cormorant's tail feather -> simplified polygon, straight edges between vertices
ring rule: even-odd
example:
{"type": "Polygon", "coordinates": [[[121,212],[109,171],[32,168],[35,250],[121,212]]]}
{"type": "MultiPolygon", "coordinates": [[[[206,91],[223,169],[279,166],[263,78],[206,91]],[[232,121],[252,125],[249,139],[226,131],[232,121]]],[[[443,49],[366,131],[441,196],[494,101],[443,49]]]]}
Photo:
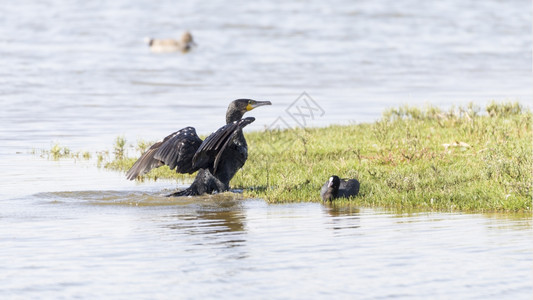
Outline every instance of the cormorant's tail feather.
{"type": "Polygon", "coordinates": [[[193,190],[189,187],[189,188],[179,191],[173,193],[168,195],[165,196],[167,197],[176,197],[193,196],[197,196],[197,194],[195,194],[193,190]]]}

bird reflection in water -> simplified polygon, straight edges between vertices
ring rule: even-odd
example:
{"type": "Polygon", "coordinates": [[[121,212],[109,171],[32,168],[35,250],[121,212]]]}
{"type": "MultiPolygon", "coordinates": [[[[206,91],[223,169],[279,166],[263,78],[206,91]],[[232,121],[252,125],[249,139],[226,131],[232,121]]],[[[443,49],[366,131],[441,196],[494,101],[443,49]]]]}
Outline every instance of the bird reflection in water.
{"type": "Polygon", "coordinates": [[[360,227],[360,210],[357,206],[352,203],[326,202],[324,205],[324,210],[327,215],[331,217],[332,225],[334,230],[358,228],[360,227]]]}
{"type": "Polygon", "coordinates": [[[210,196],[210,198],[217,198],[206,201],[198,201],[179,207],[179,212],[168,216],[172,220],[163,227],[165,227],[185,234],[194,235],[200,235],[209,236],[209,239],[202,239],[202,241],[208,241],[209,244],[223,244],[228,247],[237,247],[242,245],[247,241],[244,239],[245,227],[245,212],[241,200],[236,199],[222,195],[210,196]]]}

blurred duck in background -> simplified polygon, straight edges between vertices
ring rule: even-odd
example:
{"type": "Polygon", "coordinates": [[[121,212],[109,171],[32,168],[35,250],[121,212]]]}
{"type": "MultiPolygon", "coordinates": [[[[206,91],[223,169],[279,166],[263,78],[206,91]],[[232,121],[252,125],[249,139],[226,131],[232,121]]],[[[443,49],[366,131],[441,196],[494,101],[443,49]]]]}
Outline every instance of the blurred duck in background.
{"type": "Polygon", "coordinates": [[[181,40],[167,39],[160,39],[146,38],[151,51],[155,53],[160,53],[177,52],[179,51],[183,53],[189,52],[192,48],[197,46],[193,39],[192,35],[188,30],[182,34],[181,40]]]}

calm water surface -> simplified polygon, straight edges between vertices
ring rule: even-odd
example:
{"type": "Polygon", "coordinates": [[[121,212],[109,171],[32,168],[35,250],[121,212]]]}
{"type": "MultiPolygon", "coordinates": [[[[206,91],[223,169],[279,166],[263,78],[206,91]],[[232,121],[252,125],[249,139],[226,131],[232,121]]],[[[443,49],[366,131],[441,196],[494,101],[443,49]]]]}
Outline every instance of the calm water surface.
{"type": "Polygon", "coordinates": [[[2,257],[3,261],[0,285],[3,298],[53,298],[58,296],[90,298],[115,296],[122,298],[215,298],[224,297],[266,298],[402,298],[461,298],[528,299],[531,295],[532,224],[530,218],[438,213],[395,214],[367,208],[324,206],[320,204],[268,205],[259,200],[242,200],[233,196],[221,195],[197,199],[166,199],[151,191],[104,191],[49,192],[36,194],[30,198],[4,200],[1,216],[2,257]]]}
{"type": "Polygon", "coordinates": [[[531,2],[523,0],[499,1],[469,1],[449,0],[436,3],[415,1],[300,1],[292,3],[269,1],[242,3],[233,7],[222,1],[203,3],[191,1],[4,1],[0,7],[0,208],[0,299],[65,298],[266,298],[437,298],[530,299],[533,292],[533,226],[530,216],[422,212],[405,214],[361,207],[341,207],[307,204],[268,205],[260,199],[241,199],[238,193],[201,198],[169,199],[161,196],[186,183],[167,181],[137,183],[126,181],[123,174],[97,169],[93,161],[50,161],[29,153],[33,149],[48,149],[55,143],[90,152],[108,149],[119,134],[133,143],[138,139],[155,140],[185,126],[194,126],[205,135],[222,125],[228,101],[244,97],[273,101],[273,105],[250,113],[258,119],[246,129],[260,131],[282,117],[290,128],[297,125],[284,110],[305,90],[325,112],[307,120],[310,127],[365,122],[377,119],[384,109],[405,104],[431,104],[446,108],[471,101],[481,106],[492,100],[512,100],[531,107],[531,2]],[[189,54],[151,54],[142,40],[146,37],[178,37],[185,28],[191,30],[199,47],[189,54]]]}

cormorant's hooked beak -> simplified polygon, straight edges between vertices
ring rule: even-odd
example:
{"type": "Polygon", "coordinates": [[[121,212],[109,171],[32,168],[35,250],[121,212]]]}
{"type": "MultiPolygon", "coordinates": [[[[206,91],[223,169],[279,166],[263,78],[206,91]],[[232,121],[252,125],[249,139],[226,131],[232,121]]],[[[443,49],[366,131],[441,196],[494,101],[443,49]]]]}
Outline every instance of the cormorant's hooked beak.
{"type": "Polygon", "coordinates": [[[249,111],[254,109],[260,106],[271,105],[273,104],[269,101],[260,101],[250,100],[247,106],[246,107],[246,111],[249,111]]]}

